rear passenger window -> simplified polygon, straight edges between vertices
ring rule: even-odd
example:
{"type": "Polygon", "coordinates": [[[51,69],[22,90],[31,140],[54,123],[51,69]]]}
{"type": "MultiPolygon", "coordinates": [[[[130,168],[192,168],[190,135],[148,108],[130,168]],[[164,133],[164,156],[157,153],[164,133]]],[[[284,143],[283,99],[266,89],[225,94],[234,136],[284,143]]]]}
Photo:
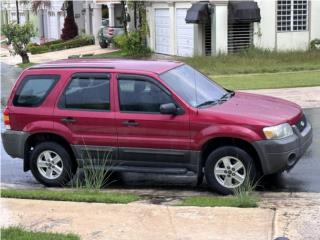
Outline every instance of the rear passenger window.
{"type": "Polygon", "coordinates": [[[57,75],[38,75],[36,76],[28,76],[22,80],[21,84],[18,89],[15,96],[14,95],[13,104],[14,106],[33,107],[39,106],[43,102],[50,91],[52,89],[59,78],[59,76],[57,75]]]}
{"type": "Polygon", "coordinates": [[[61,98],[59,104],[60,107],[68,109],[91,110],[110,110],[110,78],[109,74],[77,74],[74,75],[61,98]]]}

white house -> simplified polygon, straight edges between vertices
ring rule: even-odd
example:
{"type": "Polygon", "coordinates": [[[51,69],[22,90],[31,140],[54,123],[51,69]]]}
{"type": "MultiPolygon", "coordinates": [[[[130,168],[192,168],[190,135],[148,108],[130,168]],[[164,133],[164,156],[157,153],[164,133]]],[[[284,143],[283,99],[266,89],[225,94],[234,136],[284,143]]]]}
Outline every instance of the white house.
{"type": "Polygon", "coordinates": [[[259,48],[274,50],[290,50],[307,49],[311,40],[316,38],[320,38],[320,0],[266,0],[244,1],[212,0],[214,1],[150,1],[147,6],[147,13],[150,31],[150,36],[148,40],[149,45],[155,52],[163,54],[183,56],[206,55],[214,55],[220,53],[224,53],[235,52],[253,45],[259,48]],[[186,20],[190,22],[195,23],[186,23],[186,20]]]}

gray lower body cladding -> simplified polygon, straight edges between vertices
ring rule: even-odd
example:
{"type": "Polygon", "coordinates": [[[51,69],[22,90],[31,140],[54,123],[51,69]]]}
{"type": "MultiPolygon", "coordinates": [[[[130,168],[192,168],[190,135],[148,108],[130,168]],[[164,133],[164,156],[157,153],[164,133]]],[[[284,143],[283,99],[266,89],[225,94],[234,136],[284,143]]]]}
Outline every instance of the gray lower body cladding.
{"type": "Polygon", "coordinates": [[[198,173],[201,155],[199,151],[182,150],[168,149],[133,148],[124,148],[93,146],[73,145],[72,147],[74,151],[80,167],[93,165],[97,166],[102,165],[109,168],[114,171],[141,172],[148,172],[172,174],[186,174],[190,172],[198,173]]]}
{"type": "Polygon", "coordinates": [[[312,128],[309,122],[301,133],[295,126],[293,127],[294,133],[292,136],[285,138],[277,140],[267,140],[257,141],[253,143],[253,145],[257,151],[259,156],[262,168],[263,174],[266,175],[275,173],[290,169],[298,162],[301,157],[306,151],[311,144],[313,136],[312,132],[312,128]]]}

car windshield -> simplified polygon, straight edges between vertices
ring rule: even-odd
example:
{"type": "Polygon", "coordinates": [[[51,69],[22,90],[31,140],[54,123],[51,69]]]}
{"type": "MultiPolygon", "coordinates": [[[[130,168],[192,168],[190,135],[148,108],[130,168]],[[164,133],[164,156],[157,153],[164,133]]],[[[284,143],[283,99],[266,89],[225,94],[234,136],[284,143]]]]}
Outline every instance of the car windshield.
{"type": "Polygon", "coordinates": [[[230,93],[224,89],[213,81],[207,77],[191,67],[187,65],[182,65],[178,67],[170,70],[160,75],[161,79],[162,79],[169,85],[172,90],[186,101],[190,105],[194,107],[199,107],[211,105],[218,103],[220,99],[224,99],[230,93]]]}

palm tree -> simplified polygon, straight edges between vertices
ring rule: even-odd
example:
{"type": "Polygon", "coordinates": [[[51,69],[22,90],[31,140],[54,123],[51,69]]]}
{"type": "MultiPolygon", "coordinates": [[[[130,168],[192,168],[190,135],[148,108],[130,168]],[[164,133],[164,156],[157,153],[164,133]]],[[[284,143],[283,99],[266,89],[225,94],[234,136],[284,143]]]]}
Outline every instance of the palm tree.
{"type": "Polygon", "coordinates": [[[34,13],[37,13],[40,9],[51,8],[51,1],[49,0],[32,0],[31,3],[31,8],[34,13]]]}

